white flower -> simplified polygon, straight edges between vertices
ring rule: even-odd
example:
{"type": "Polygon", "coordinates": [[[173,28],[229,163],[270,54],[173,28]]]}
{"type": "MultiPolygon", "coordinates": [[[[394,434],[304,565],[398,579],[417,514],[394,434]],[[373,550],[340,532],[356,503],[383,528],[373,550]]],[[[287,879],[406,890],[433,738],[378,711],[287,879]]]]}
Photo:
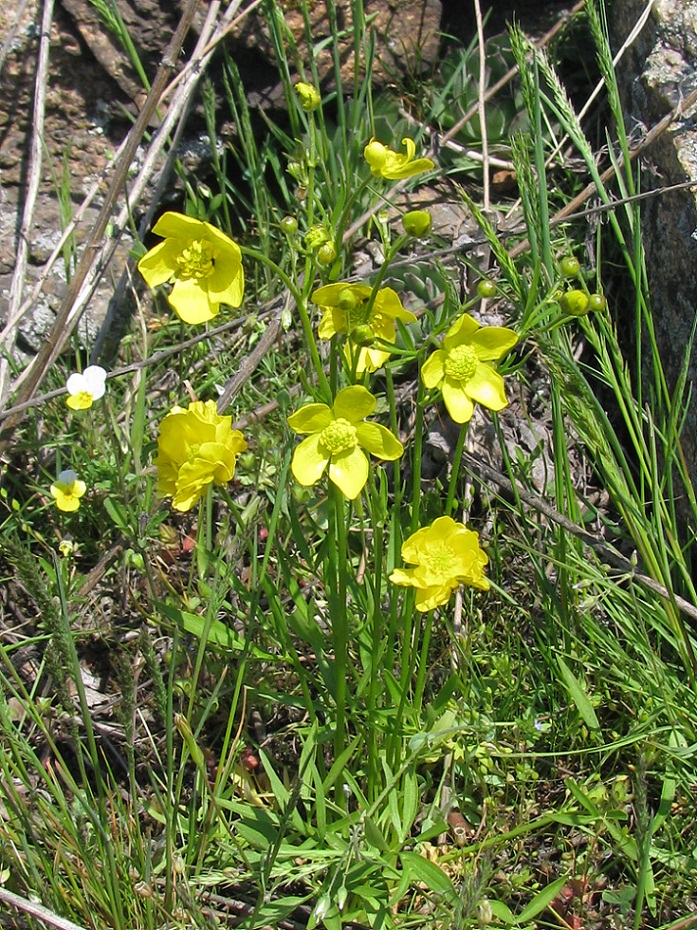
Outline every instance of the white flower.
{"type": "Polygon", "coordinates": [[[83,373],[71,373],[66,385],[68,393],[67,404],[73,410],[89,409],[94,401],[102,397],[105,392],[106,371],[97,364],[86,368],[83,373]]]}

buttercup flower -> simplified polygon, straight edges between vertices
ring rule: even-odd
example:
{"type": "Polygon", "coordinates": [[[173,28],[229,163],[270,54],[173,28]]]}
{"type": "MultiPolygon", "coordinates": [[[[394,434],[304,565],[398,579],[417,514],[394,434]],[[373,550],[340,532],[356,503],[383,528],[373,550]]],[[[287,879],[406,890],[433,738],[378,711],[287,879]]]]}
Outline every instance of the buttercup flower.
{"type": "Polygon", "coordinates": [[[86,367],[83,372],[71,374],[66,384],[68,395],[66,402],[69,407],[74,410],[89,409],[92,405],[94,400],[101,398],[105,392],[106,371],[102,367],[95,365],[86,367]]]}
{"type": "Polygon", "coordinates": [[[366,452],[384,460],[394,460],[402,456],[403,446],[391,432],[380,424],[364,421],[375,409],[376,399],[364,386],[356,385],[339,390],[332,407],[322,403],[307,404],[288,418],[288,425],[298,434],[307,436],[295,450],[291,465],[294,476],[301,485],[310,486],[317,482],[328,467],[330,479],[348,499],[355,499],[366,484],[369,470],[369,460],[366,452]]]}
{"type": "Polygon", "coordinates": [[[56,501],[56,505],[58,509],[64,512],[73,512],[79,509],[80,503],[80,498],[83,497],[87,490],[85,482],[78,479],[76,472],[69,469],[60,472],[56,480],[50,487],[50,493],[56,501]]]}
{"type": "Polygon", "coordinates": [[[440,387],[447,410],[454,421],[461,424],[469,421],[473,414],[475,401],[497,412],[507,405],[503,379],[488,362],[498,360],[518,342],[515,331],[502,327],[482,327],[468,314],[462,314],[450,328],[442,343],[442,347],[431,354],[422,367],[421,374],[424,385],[430,389],[440,387]]]}
{"type": "Polygon", "coordinates": [[[489,583],[483,571],[488,562],[488,557],[479,546],[478,534],[446,515],[435,520],[430,526],[421,528],[404,541],[401,552],[403,561],[416,567],[405,569],[396,568],[389,578],[396,585],[414,587],[416,591],[415,606],[420,612],[428,611],[447,602],[455,589],[461,584],[467,584],[481,590],[489,590],[489,583]]]}
{"type": "Polygon", "coordinates": [[[302,109],[307,112],[311,112],[318,108],[321,102],[321,98],[317,89],[313,86],[304,82],[298,82],[295,87],[302,109]]]}
{"type": "Polygon", "coordinates": [[[166,212],[153,227],[153,233],[164,237],[164,241],[152,248],[138,263],[138,267],[149,287],[154,288],[173,280],[173,287],[167,299],[183,322],[194,324],[204,323],[217,315],[221,304],[237,307],[241,305],[244,289],[244,275],[239,246],[226,235],[211,224],[174,212],[166,212]]]}
{"type": "Polygon", "coordinates": [[[364,149],[364,157],[371,169],[373,176],[379,176],[389,180],[399,180],[411,177],[435,167],[435,163],[428,157],[415,158],[416,145],[411,138],[405,137],[401,142],[406,148],[406,154],[400,154],[374,139],[369,142],[364,149]]]}
{"type": "Polygon", "coordinates": [[[396,337],[396,319],[408,324],[416,320],[415,315],[404,308],[397,293],[389,287],[379,289],[370,308],[368,303],[374,290],[369,286],[356,283],[338,282],[321,287],[311,295],[311,299],[325,311],[318,327],[318,334],[321,339],[330,339],[334,334],[345,333],[348,337],[345,351],[349,363],[359,374],[366,370],[372,372],[381,367],[390,356],[390,352],[381,345],[374,345],[378,339],[393,344],[396,337]]]}
{"type": "Polygon", "coordinates": [[[219,415],[214,400],[204,402],[196,401],[189,404],[188,409],[176,405],[161,423],[158,441],[158,455],[154,462],[158,472],[157,491],[163,496],[172,497],[172,507],[182,512],[190,510],[203,495],[210,484],[223,485],[233,478],[237,455],[247,449],[247,444],[240,431],[231,429],[232,417],[219,415]]]}

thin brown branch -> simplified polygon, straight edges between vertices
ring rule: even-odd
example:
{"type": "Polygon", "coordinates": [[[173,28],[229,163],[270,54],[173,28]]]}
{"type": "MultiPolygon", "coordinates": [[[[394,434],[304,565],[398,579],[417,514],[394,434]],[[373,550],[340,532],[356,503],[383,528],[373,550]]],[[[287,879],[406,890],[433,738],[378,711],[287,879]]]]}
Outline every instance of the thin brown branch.
{"type": "Polygon", "coordinates": [[[18,894],[8,891],[0,886],[0,901],[12,907],[17,911],[27,914],[59,930],[85,930],[81,926],[56,914],[47,908],[18,894]]]}
{"type": "MultiPolygon", "coordinates": [[[[53,0],[44,0],[39,26],[39,43],[34,94],[31,135],[26,189],[23,201],[22,217],[18,234],[15,265],[10,290],[7,315],[12,319],[21,303],[25,285],[25,279],[29,256],[29,244],[42,171],[42,147],[44,131],[46,97],[49,68],[50,35],[53,16],[53,0]]],[[[0,406],[2,406],[10,388],[10,366],[9,357],[5,356],[0,360],[0,406]]],[[[9,348],[11,353],[16,341],[17,327],[12,330],[9,348]]]]}
{"type": "MultiPolygon", "coordinates": [[[[94,258],[105,235],[107,226],[111,219],[114,205],[124,186],[137,149],[159,104],[163,92],[172,74],[176,69],[176,63],[200,0],[189,0],[153,81],[151,88],[135,123],[130,131],[119,162],[116,167],[101,210],[96,220],[82,256],[58,312],[53,331],[41,348],[25,373],[24,380],[16,396],[16,405],[29,400],[70,334],[70,323],[75,303],[94,264],[94,258]]],[[[20,412],[7,420],[0,436],[0,454],[5,449],[22,417],[20,412]]],[[[73,326],[77,318],[73,315],[73,326]]]]}

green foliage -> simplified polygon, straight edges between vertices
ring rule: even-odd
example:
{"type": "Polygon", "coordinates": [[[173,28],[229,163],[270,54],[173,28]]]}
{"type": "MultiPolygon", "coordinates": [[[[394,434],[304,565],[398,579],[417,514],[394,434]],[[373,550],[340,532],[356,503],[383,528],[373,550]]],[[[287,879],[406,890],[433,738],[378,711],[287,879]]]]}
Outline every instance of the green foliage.
{"type": "MultiPolygon", "coordinates": [[[[469,297],[437,235],[409,236],[399,221],[409,207],[398,186],[424,187],[465,162],[407,175],[424,155],[426,134],[413,127],[392,90],[373,95],[371,25],[354,2],[352,35],[342,32],[330,3],[332,85],[308,108],[293,89],[298,80],[320,87],[316,60],[304,61],[277,3],[263,4],[288,118],[254,113],[233,57],[221,54],[222,100],[205,77],[201,98],[211,154],[209,177],[186,176],[180,212],[240,240],[250,315],[191,337],[169,314],[133,321],[104,396],[88,410],[68,412],[62,396],[46,399],[15,445],[0,490],[3,594],[0,667],[0,884],[81,925],[120,928],[206,927],[240,917],[243,926],[512,927],[600,922],[608,926],[666,926],[694,904],[697,715],[692,548],[697,499],[681,445],[691,345],[673,383],[663,371],[646,284],[637,205],[612,202],[637,190],[638,176],[626,157],[613,182],[603,182],[596,149],[551,60],[519,32],[448,54],[439,81],[423,88],[421,122],[448,131],[480,99],[479,55],[488,59],[487,88],[518,61],[520,81],[486,108],[487,135],[515,165],[520,203],[515,237],[481,207],[476,185],[457,191],[488,247],[489,263],[477,252],[469,297]],[[560,226],[552,215],[571,190],[568,162],[595,184],[608,218],[592,242],[585,220],[560,226]],[[173,437],[165,457],[157,446],[159,426],[170,407],[221,396],[225,409],[188,429],[182,462],[173,437]],[[438,393],[456,363],[478,371],[477,413],[471,423],[452,424],[453,395],[438,393]],[[454,560],[424,528],[451,515],[479,532],[458,538],[470,566],[453,577],[454,560]],[[74,469],[89,487],[76,512],[58,512],[47,489],[64,468],[74,469]],[[186,479],[193,460],[203,494],[195,506],[172,507],[162,488],[186,479]],[[629,293],[639,347],[623,352],[616,311],[619,291],[629,293]],[[462,321],[464,313],[486,322],[487,301],[518,335],[517,349],[501,359],[509,335],[462,321]],[[394,181],[362,156],[372,138],[386,146],[394,181]],[[243,431],[250,448],[227,455],[222,481],[220,447],[232,426],[243,431]],[[440,470],[427,468],[433,435],[453,436],[440,470]],[[350,88],[339,82],[347,37],[355,57],[350,88]],[[419,568],[438,577],[425,583],[436,608],[425,610],[419,568]],[[536,449],[516,441],[543,421],[536,449]],[[235,140],[221,145],[217,126],[231,119],[235,140]],[[367,275],[365,241],[378,257],[376,272],[367,275]],[[225,387],[240,370],[250,375],[230,396],[225,387]],[[495,401],[501,374],[510,408],[495,401]],[[480,457],[482,422],[492,468],[480,457]],[[361,349],[387,356],[371,367],[361,349]],[[562,135],[576,158],[559,155],[562,135]],[[331,476],[338,460],[351,472],[331,476]]],[[[628,150],[602,8],[589,2],[587,15],[621,151],[628,150]]],[[[475,146],[482,128],[475,119],[459,131],[461,144],[475,146]]],[[[119,36],[125,28],[112,3],[97,4],[119,36]]],[[[169,263],[192,243],[170,237],[169,263]]],[[[58,389],[68,374],[60,364],[52,374],[58,389]]],[[[300,4],[311,43],[310,9],[300,4]]]]}

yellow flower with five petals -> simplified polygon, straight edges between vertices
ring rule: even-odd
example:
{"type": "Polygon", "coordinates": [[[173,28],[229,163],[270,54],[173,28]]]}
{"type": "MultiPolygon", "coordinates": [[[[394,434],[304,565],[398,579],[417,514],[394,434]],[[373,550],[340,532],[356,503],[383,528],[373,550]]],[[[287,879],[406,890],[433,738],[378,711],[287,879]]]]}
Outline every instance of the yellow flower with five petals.
{"type": "Polygon", "coordinates": [[[190,403],[187,409],[176,405],[162,420],[158,442],[158,455],[154,462],[158,472],[157,490],[160,495],[171,497],[174,509],[184,512],[190,510],[203,495],[210,484],[223,485],[233,479],[237,455],[247,449],[247,444],[240,431],[231,429],[232,417],[219,415],[214,401],[210,400],[205,402],[197,401],[190,403]]]}
{"type": "Polygon", "coordinates": [[[416,321],[416,316],[404,308],[398,295],[392,288],[387,287],[377,290],[371,305],[372,287],[359,283],[337,282],[318,288],[311,296],[312,301],[322,308],[324,312],[318,328],[318,336],[322,339],[329,339],[336,334],[346,334],[348,338],[345,353],[350,366],[359,374],[365,371],[373,372],[380,368],[390,357],[390,352],[382,343],[394,343],[396,336],[396,319],[408,324],[416,321]]]}
{"type": "Polygon", "coordinates": [[[486,553],[480,548],[478,534],[448,516],[442,516],[429,525],[418,530],[403,542],[401,553],[403,561],[415,567],[404,569],[397,567],[390,576],[390,580],[396,585],[413,587],[416,591],[415,606],[420,612],[428,611],[446,603],[460,584],[466,584],[482,590],[489,590],[489,583],[483,571],[489,560],[486,553]]]}
{"type": "Polygon", "coordinates": [[[165,238],[139,260],[138,268],[149,287],[155,288],[172,280],[173,286],[168,296],[169,303],[184,322],[194,325],[205,322],[217,316],[221,303],[238,308],[242,301],[244,289],[244,274],[239,246],[225,234],[209,223],[174,212],[165,212],[153,227],[153,232],[165,238]]]}
{"type": "Polygon", "coordinates": [[[406,136],[402,142],[406,149],[406,154],[401,154],[387,147],[373,138],[364,148],[364,157],[370,168],[373,176],[382,177],[388,180],[401,180],[434,168],[435,164],[429,157],[415,158],[416,148],[414,141],[406,136]]]}
{"type": "Polygon", "coordinates": [[[502,410],[507,404],[503,379],[489,362],[496,361],[503,357],[518,341],[517,334],[513,330],[503,327],[482,327],[468,314],[463,314],[451,326],[442,343],[442,347],[431,354],[421,368],[421,378],[427,389],[441,388],[444,401],[449,414],[455,422],[461,424],[469,421],[473,414],[475,401],[494,411],[502,410]]]}
{"type": "Polygon", "coordinates": [[[365,422],[365,418],[374,412],[377,399],[362,385],[353,385],[338,391],[332,408],[323,403],[310,403],[287,418],[292,431],[307,437],[295,449],[291,465],[296,480],[303,486],[310,486],[316,483],[328,468],[329,478],[348,499],[355,499],[366,484],[369,472],[369,461],[367,453],[384,460],[395,460],[403,454],[403,445],[386,427],[374,422],[365,422]]]}

